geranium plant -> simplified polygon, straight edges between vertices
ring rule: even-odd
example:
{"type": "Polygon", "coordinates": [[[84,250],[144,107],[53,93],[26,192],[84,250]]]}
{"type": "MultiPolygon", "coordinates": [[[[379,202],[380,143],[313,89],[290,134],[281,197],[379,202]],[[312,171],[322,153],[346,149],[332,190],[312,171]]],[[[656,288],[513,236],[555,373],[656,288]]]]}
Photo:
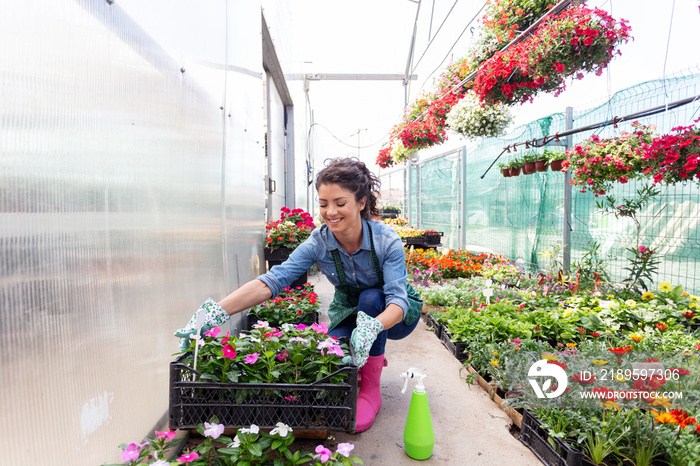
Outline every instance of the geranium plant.
{"type": "Polygon", "coordinates": [[[547,18],[537,28],[531,36],[503,51],[497,52],[480,66],[474,81],[473,88],[481,100],[490,103],[500,102],[506,103],[531,101],[534,95],[540,91],[561,93],[565,87],[564,83],[567,78],[574,75],[580,79],[584,72],[595,72],[600,75],[613,56],[615,50],[620,43],[628,41],[630,28],[623,19],[618,22],[606,12],[597,8],[593,10],[582,5],[571,7],[559,14],[547,18]]]}
{"type": "Polygon", "coordinates": [[[280,220],[271,221],[266,226],[266,246],[272,251],[282,247],[294,249],[309,237],[315,226],[311,215],[300,208],[291,210],[284,206],[281,210],[281,216],[280,220]]]}
{"type": "Polygon", "coordinates": [[[320,306],[317,293],[315,293],[312,285],[307,284],[303,286],[294,288],[288,287],[283,290],[276,298],[269,300],[251,308],[249,312],[253,313],[259,319],[265,321],[274,323],[275,325],[285,323],[294,323],[304,318],[310,318],[313,313],[317,312],[320,306]]]}
{"type": "Polygon", "coordinates": [[[469,139],[474,139],[478,137],[497,137],[502,135],[509,124],[514,120],[508,106],[498,103],[491,105],[481,103],[478,98],[473,92],[469,92],[459,101],[452,107],[447,117],[446,122],[450,129],[469,139]]]}

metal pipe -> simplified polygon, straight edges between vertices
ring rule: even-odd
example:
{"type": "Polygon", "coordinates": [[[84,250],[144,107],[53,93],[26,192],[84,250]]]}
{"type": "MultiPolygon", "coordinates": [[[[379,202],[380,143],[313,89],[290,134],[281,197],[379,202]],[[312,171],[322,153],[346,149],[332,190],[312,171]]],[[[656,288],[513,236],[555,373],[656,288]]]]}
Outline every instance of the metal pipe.
{"type": "MultiPolygon", "coordinates": [[[[563,231],[563,256],[562,261],[564,272],[569,269],[571,261],[571,220],[572,198],[572,188],[569,182],[571,175],[571,170],[566,170],[564,178],[564,202],[563,231]]],[[[565,128],[568,130],[573,128],[573,107],[567,107],[565,114],[565,128]]],[[[567,148],[572,146],[573,141],[570,133],[566,139],[567,148]]]]}

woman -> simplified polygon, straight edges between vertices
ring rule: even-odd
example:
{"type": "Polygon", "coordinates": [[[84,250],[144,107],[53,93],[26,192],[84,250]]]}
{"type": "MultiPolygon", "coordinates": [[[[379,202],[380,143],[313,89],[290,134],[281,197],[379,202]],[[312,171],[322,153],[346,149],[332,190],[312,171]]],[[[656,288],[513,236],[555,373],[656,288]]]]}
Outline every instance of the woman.
{"type": "MultiPolygon", "coordinates": [[[[416,326],[422,305],[420,298],[407,283],[403,244],[393,228],[371,218],[379,213],[376,205],[380,187],[379,179],[361,162],[352,158],[333,159],[319,172],[316,182],[320,211],[325,225],[315,229],[307,240],[296,248],[285,262],[244,285],[217,303],[209,298],[201,307],[206,310],[205,326],[209,327],[222,324],[231,316],[276,296],[314,263],[318,264],[322,272],[335,287],[335,295],[328,312],[330,317],[329,334],[336,337],[350,336],[361,380],[357,403],[356,433],[366,430],[372,425],[381,406],[380,377],[386,362],[384,355],[386,340],[405,338],[416,326]]],[[[175,332],[185,345],[196,326],[197,311],[186,327],[175,332]]]]}

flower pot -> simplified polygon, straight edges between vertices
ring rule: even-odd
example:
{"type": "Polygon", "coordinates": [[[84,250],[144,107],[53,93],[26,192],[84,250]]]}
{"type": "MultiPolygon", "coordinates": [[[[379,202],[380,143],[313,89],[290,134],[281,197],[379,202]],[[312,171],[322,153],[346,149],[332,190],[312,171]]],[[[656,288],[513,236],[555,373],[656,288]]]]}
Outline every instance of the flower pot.
{"type": "Polygon", "coordinates": [[[553,160],[555,161],[551,161],[550,164],[552,171],[562,171],[563,165],[562,167],[563,161],[564,160],[553,160]]]}
{"type": "Polygon", "coordinates": [[[510,177],[510,169],[508,168],[503,168],[502,170],[501,168],[502,175],[505,177],[510,177]]]}
{"type": "MultiPolygon", "coordinates": [[[[264,255],[268,265],[268,270],[270,270],[273,266],[282,264],[294,250],[286,247],[276,249],[272,252],[267,246],[264,250],[264,255]]],[[[303,286],[308,280],[308,271],[306,271],[293,282],[289,286],[293,288],[303,286]]]]}
{"type": "Polygon", "coordinates": [[[535,165],[536,171],[540,172],[544,172],[547,171],[548,167],[547,161],[545,160],[539,160],[535,162],[535,165]]]}
{"type": "Polygon", "coordinates": [[[535,173],[536,169],[535,164],[535,162],[525,162],[523,165],[522,170],[523,168],[523,174],[530,174],[535,173]]]}
{"type": "Polygon", "coordinates": [[[510,176],[518,176],[520,175],[521,167],[511,167],[510,170],[510,176]]]}

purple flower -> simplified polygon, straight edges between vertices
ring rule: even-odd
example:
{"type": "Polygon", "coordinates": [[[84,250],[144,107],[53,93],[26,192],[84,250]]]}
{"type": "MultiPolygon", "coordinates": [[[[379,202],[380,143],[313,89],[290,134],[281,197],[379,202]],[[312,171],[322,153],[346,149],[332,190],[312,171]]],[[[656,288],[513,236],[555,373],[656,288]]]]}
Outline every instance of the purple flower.
{"type": "Polygon", "coordinates": [[[217,424],[205,422],[205,426],[204,435],[206,437],[210,437],[213,439],[217,439],[224,431],[224,424],[217,424]]]}
{"type": "Polygon", "coordinates": [[[244,362],[246,364],[254,364],[258,359],[260,355],[258,354],[260,353],[251,353],[246,356],[244,362]]]}
{"type": "Polygon", "coordinates": [[[354,445],[349,443],[342,443],[338,444],[337,452],[344,456],[345,457],[349,457],[351,451],[354,447],[354,445]]]}
{"type": "Polygon", "coordinates": [[[322,445],[318,445],[315,450],[317,454],[313,457],[314,459],[320,457],[321,463],[325,463],[331,458],[332,454],[330,450],[326,448],[322,445]]]}

